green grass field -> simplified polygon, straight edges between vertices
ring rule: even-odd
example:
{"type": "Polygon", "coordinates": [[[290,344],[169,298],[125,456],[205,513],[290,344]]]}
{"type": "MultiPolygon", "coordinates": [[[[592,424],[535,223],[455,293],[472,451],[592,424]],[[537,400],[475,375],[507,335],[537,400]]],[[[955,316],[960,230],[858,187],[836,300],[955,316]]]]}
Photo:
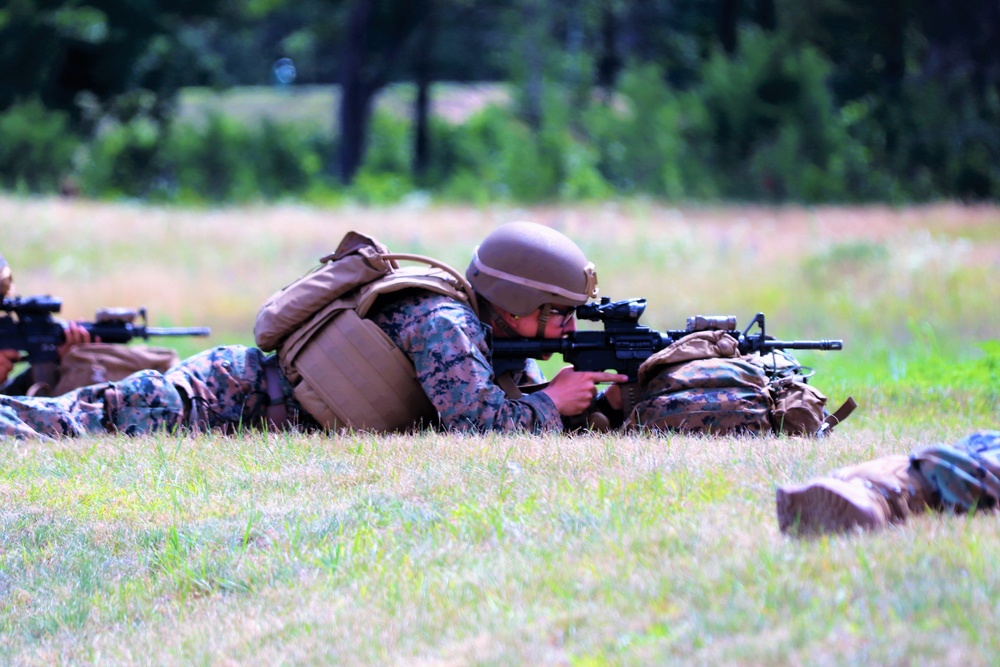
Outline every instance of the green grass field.
{"type": "Polygon", "coordinates": [[[423,207],[317,209],[292,206],[193,210],[73,201],[0,198],[0,250],[11,263],[20,294],[51,293],[63,298],[66,318],[89,318],[100,305],[147,305],[154,325],[211,325],[212,338],[170,341],[185,355],[219,343],[251,343],[255,312],[264,298],[308,269],[350,229],[365,230],[399,251],[428,253],[463,268],[472,247],[497,224],[527,218],[555,226],[577,239],[598,266],[602,295],[648,298],[647,325],[679,329],[689,314],[733,313],[744,324],[757,310],[767,313],[769,332],[783,338],[844,338],[844,351],[798,356],[817,370],[813,383],[836,403],[853,394],[861,408],[829,438],[709,438],[673,435],[467,436],[429,433],[418,436],[246,434],[234,436],[113,438],[47,443],[6,441],[0,451],[0,664],[413,664],[417,665],[792,664],[993,664],[997,656],[1000,528],[995,515],[928,515],[880,533],[797,540],[780,535],[774,513],[774,486],[926,442],[954,440],[975,428],[1000,428],[1000,282],[1000,208],[945,205],[917,208],[676,208],[643,200],[574,207],[502,208],[423,207]]]}

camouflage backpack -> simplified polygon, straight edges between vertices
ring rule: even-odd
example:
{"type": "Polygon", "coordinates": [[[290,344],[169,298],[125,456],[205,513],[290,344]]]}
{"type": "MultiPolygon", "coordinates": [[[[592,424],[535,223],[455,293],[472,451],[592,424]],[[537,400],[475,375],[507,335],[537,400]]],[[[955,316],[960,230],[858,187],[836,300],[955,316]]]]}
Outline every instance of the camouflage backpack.
{"type": "Polygon", "coordinates": [[[849,397],[832,415],[826,408],[828,397],[807,381],[812,375],[811,369],[805,368],[788,352],[776,350],[764,355],[755,354],[744,357],[750,362],[763,368],[769,380],[768,386],[773,402],[770,417],[774,432],[789,435],[822,435],[846,418],[857,406],[853,398],[849,397]]]}
{"type": "Polygon", "coordinates": [[[847,416],[855,405],[851,398],[834,416],[826,411],[827,398],[809,384],[801,366],[788,353],[774,353],[764,356],[739,354],[737,340],[723,331],[697,331],[680,339],[647,359],[639,370],[639,383],[644,395],[627,419],[627,426],[643,429],[724,435],[780,432],[790,435],[819,435],[847,416]]]}

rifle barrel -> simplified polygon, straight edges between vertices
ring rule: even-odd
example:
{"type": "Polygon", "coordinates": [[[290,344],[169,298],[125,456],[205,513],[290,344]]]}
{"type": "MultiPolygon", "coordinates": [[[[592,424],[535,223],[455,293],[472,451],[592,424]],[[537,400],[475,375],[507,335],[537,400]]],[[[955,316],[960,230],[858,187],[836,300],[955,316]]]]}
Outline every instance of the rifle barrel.
{"type": "Polygon", "coordinates": [[[172,327],[168,328],[154,327],[145,327],[145,336],[208,336],[212,333],[210,327],[172,327]]]}
{"type": "Polygon", "coordinates": [[[93,338],[100,338],[101,342],[122,344],[129,342],[135,338],[147,339],[152,336],[210,336],[210,327],[166,328],[138,326],[129,323],[101,323],[85,322],[81,325],[90,333],[93,338]]]}
{"type": "Polygon", "coordinates": [[[765,350],[776,349],[820,350],[830,351],[843,350],[843,340],[835,339],[832,340],[783,341],[773,340],[766,340],[763,345],[765,350]]]}

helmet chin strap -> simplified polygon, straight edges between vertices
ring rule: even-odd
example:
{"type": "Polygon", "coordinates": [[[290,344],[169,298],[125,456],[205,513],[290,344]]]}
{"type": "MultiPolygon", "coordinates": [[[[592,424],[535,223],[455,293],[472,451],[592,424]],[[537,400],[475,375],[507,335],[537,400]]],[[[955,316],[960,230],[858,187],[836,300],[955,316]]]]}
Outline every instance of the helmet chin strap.
{"type": "MultiPolygon", "coordinates": [[[[502,332],[503,336],[509,338],[520,338],[524,337],[518,331],[514,329],[501,312],[499,308],[488,302],[486,302],[489,306],[490,322],[495,332],[502,332]]],[[[540,308],[536,337],[540,338],[544,337],[546,327],[551,315],[551,307],[548,303],[540,308]]],[[[515,319],[519,319],[518,316],[508,313],[506,314],[515,319]]]]}
{"type": "Polygon", "coordinates": [[[551,315],[551,304],[545,304],[541,307],[538,322],[538,326],[536,334],[536,338],[543,338],[544,336],[546,327],[551,315]]]}
{"type": "Polygon", "coordinates": [[[503,332],[503,337],[512,338],[517,338],[522,337],[511,325],[499,311],[497,307],[487,301],[488,306],[488,310],[490,314],[490,322],[495,332],[503,332]]]}

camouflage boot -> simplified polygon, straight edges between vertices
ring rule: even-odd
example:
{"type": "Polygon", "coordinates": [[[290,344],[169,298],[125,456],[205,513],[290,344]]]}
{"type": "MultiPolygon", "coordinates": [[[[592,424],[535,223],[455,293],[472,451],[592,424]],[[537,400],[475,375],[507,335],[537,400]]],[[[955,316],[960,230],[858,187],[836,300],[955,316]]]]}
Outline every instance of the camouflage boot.
{"type": "Polygon", "coordinates": [[[911,465],[909,457],[902,455],[894,455],[835,471],[829,476],[816,479],[803,485],[779,487],[775,493],[779,526],[782,532],[803,535],[851,530],[856,527],[864,529],[876,529],[904,522],[909,515],[922,512],[928,504],[934,504],[932,487],[919,471],[911,465]]]}

